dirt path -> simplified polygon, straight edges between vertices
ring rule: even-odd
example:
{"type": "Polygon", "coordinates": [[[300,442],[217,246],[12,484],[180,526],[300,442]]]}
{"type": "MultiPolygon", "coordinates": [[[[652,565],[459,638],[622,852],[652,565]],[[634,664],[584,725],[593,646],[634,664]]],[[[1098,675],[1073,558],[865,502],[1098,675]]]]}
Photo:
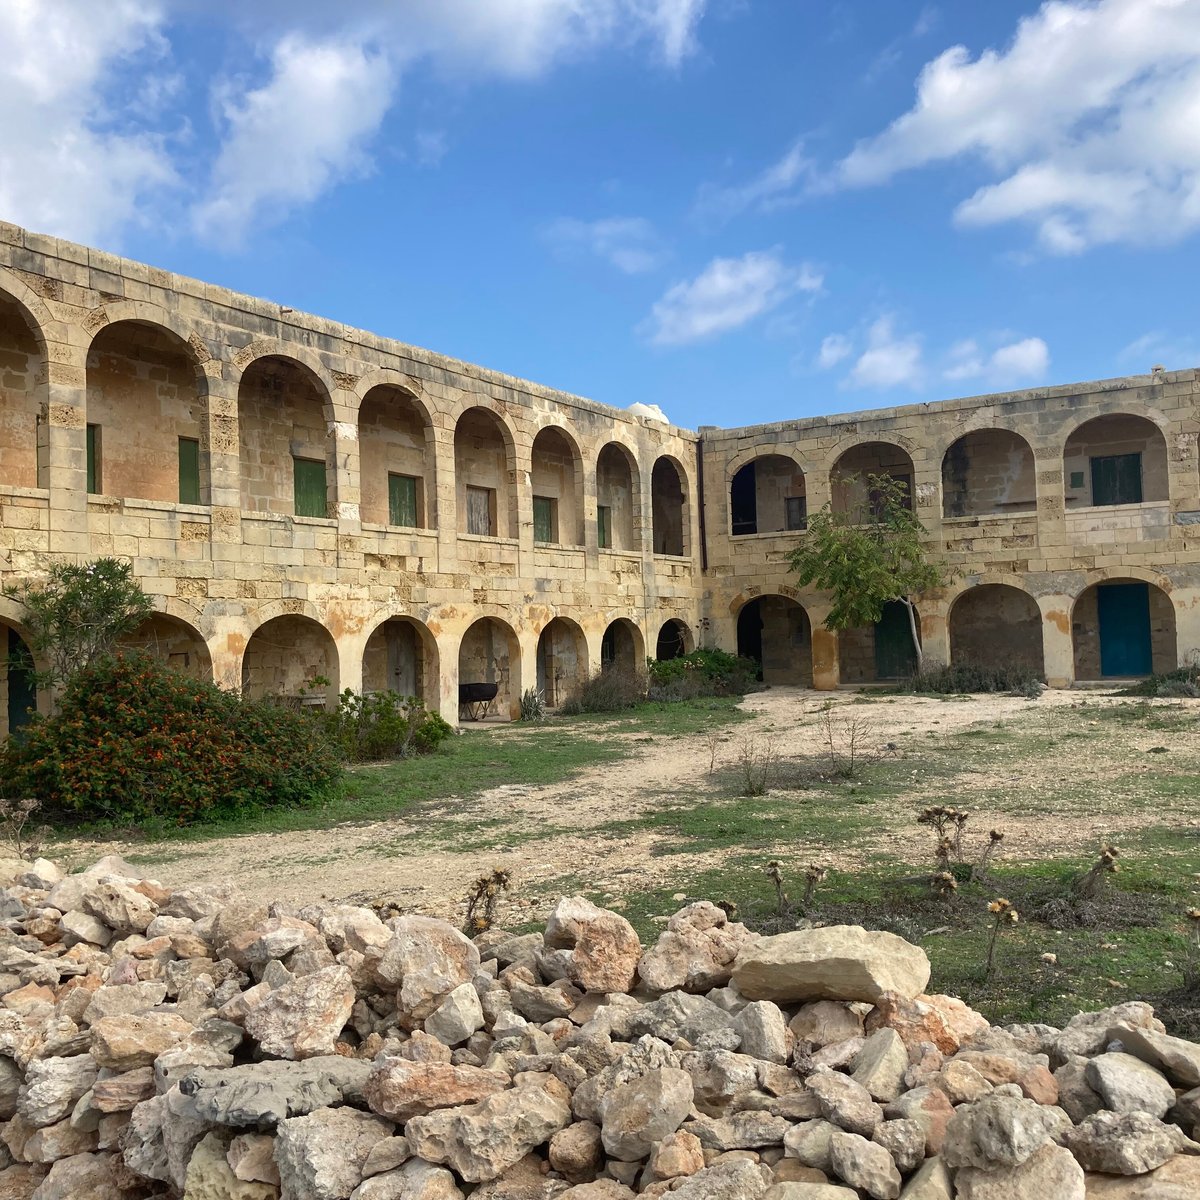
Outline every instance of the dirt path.
{"type": "MultiPolygon", "coordinates": [[[[646,743],[629,734],[627,756],[550,787],[499,786],[466,802],[445,801],[446,813],[468,811],[475,822],[502,821],[496,842],[456,852],[431,846],[427,810],[420,826],[402,819],[340,825],[329,830],[254,834],[197,843],[68,842],[65,857],[74,862],[88,861],[103,853],[128,853],[151,864],[152,873],[170,885],[233,880],[251,897],[299,904],[319,898],[385,898],[406,908],[454,917],[471,881],[496,866],[511,871],[519,883],[515,893],[537,894],[539,882],[571,874],[615,895],[661,880],[664,860],[652,854],[660,833],[636,830],[616,842],[593,832],[612,821],[633,819],[661,804],[664,796],[712,795],[709,736],[703,734],[646,743]],[[573,831],[538,836],[546,827],[573,831]]],[[[875,746],[894,743],[896,756],[911,755],[973,727],[1035,729],[1047,711],[1080,706],[1081,692],[1051,691],[1034,703],[1010,696],[986,696],[952,701],[906,696],[857,705],[854,695],[840,693],[832,699],[846,717],[861,714],[875,746]]],[[[726,732],[717,748],[718,765],[735,763],[743,739],[772,744],[785,760],[820,754],[823,732],[819,715],[830,695],[797,689],[775,688],[746,697],[744,707],[753,717],[726,732]]],[[[1005,829],[1027,854],[1063,852],[1145,822],[1145,813],[1057,815],[1018,811],[1003,816],[1005,829]]],[[[1059,753],[1037,761],[1018,759],[971,778],[981,787],[1009,786],[1027,802],[1045,781],[1059,781],[1068,770],[1082,777],[1106,770],[1104,762],[1089,763],[1083,746],[1068,763],[1059,753]]],[[[851,866],[878,850],[901,854],[928,840],[928,833],[913,826],[911,813],[927,790],[914,769],[912,801],[892,822],[871,813],[874,829],[850,851],[825,855],[832,866],[851,866]]],[[[671,875],[716,865],[733,850],[698,855],[671,854],[671,875]]],[[[1118,727],[1113,736],[1130,740],[1131,751],[1141,756],[1157,736],[1118,727]]],[[[1200,751],[1197,733],[1183,737],[1193,750],[1200,751]]],[[[1088,705],[1116,703],[1093,695],[1086,695],[1088,705]]]]}

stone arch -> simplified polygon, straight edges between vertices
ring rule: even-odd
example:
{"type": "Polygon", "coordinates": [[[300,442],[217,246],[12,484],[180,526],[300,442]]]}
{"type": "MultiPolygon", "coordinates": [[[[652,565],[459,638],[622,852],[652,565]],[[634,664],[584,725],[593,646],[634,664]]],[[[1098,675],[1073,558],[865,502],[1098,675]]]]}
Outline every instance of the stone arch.
{"type": "Polygon", "coordinates": [[[244,511],[288,516],[327,517],[333,509],[334,447],[329,432],[332,410],[330,395],[320,375],[301,359],[280,354],[257,355],[243,366],[238,385],[238,414],[241,472],[241,505],[244,511]]]}
{"type": "Polygon", "coordinates": [[[737,652],[739,656],[752,659],[759,664],[758,678],[766,684],[813,686],[812,627],[807,611],[796,599],[777,593],[767,593],[748,599],[737,611],[737,652]]]}
{"type": "Polygon", "coordinates": [[[694,635],[688,624],[679,618],[670,618],[662,624],[657,635],[655,658],[661,661],[683,656],[692,652],[695,647],[694,635]]]}
{"type": "Polygon", "coordinates": [[[457,419],[454,430],[455,480],[459,534],[511,538],[516,536],[517,505],[514,482],[516,473],[515,436],[505,419],[490,407],[475,405],[464,409],[457,419]]]}
{"type": "Polygon", "coordinates": [[[616,669],[635,673],[642,671],[646,658],[645,639],[641,630],[635,622],[627,618],[617,618],[608,624],[601,639],[600,664],[602,670],[616,669]]]}
{"type": "Polygon", "coordinates": [[[577,441],[565,427],[556,423],[542,426],[534,436],[531,448],[530,480],[534,511],[534,542],[578,546],[583,544],[583,460],[577,441]]]}
{"type": "Polygon", "coordinates": [[[867,474],[888,475],[907,486],[907,507],[912,507],[915,482],[915,468],[911,455],[899,439],[891,440],[865,439],[856,441],[840,453],[834,461],[830,474],[832,510],[838,513],[849,513],[866,510],[871,503],[865,481],[867,474]]]}
{"type": "Polygon", "coordinates": [[[200,366],[195,347],[172,328],[136,317],[106,322],[92,337],[86,357],[86,401],[88,484],[90,491],[113,496],[176,503],[201,503],[201,448],[204,441],[207,404],[207,378],[200,366]]]}
{"type": "Polygon", "coordinates": [[[1084,681],[1141,676],[1174,670],[1178,665],[1177,633],[1175,607],[1168,590],[1151,581],[1150,572],[1116,568],[1099,579],[1092,578],[1073,601],[1071,620],[1075,680],[1084,681]]]}
{"type": "Polygon", "coordinates": [[[943,517],[947,518],[1031,512],[1036,511],[1036,470],[1034,454],[1029,442],[1015,431],[999,427],[982,427],[965,432],[947,447],[941,465],[943,517]]]}
{"type": "Polygon", "coordinates": [[[46,338],[35,316],[21,300],[5,291],[0,291],[0,486],[35,488],[45,483],[48,464],[46,439],[39,436],[39,429],[49,397],[48,374],[49,368],[46,338]]]}
{"type": "Polygon", "coordinates": [[[247,372],[259,361],[266,358],[276,358],[286,360],[306,370],[325,398],[328,406],[327,419],[333,421],[332,403],[330,397],[332,386],[331,372],[319,353],[307,346],[281,339],[259,338],[231,353],[231,361],[236,381],[239,385],[247,372]]]}
{"type": "Polygon", "coordinates": [[[1073,428],[1065,440],[1063,451],[1064,502],[1067,509],[1116,505],[1169,500],[1169,461],[1166,438],[1160,425],[1146,416],[1132,413],[1109,413],[1090,418],[1073,428]]]}
{"type": "Polygon", "coordinates": [[[959,592],[950,605],[948,614],[950,662],[955,665],[974,665],[990,668],[1013,666],[1034,670],[1039,676],[1044,675],[1044,620],[1036,599],[1023,588],[1006,583],[980,582],[959,592]]]}
{"type": "Polygon", "coordinates": [[[651,476],[653,553],[680,557],[688,555],[689,543],[690,510],[687,471],[674,456],[663,454],[656,459],[651,476]]]}
{"type": "MultiPolygon", "coordinates": [[[[906,678],[916,670],[916,652],[912,644],[907,610],[899,600],[885,603],[880,620],[872,626],[838,631],[839,676],[842,683],[856,684],[869,683],[906,678]]],[[[919,607],[916,612],[918,634],[924,643],[924,623],[919,607]]]]}
{"type": "Polygon", "coordinates": [[[519,712],[522,680],[520,643],[517,634],[509,622],[499,616],[480,616],[464,632],[458,651],[458,675],[461,701],[465,684],[497,684],[497,693],[488,715],[503,720],[510,719],[519,712]]]}
{"type": "Polygon", "coordinates": [[[437,711],[440,703],[440,654],[436,639],[426,624],[410,614],[389,613],[375,621],[364,647],[362,665],[363,691],[386,691],[420,698],[430,711],[437,711]]]}
{"type": "Polygon", "coordinates": [[[213,681],[213,665],[210,651],[204,637],[195,626],[183,618],[160,610],[148,618],[135,630],[122,639],[122,646],[148,653],[187,675],[208,682],[213,681]]]}
{"type": "MultiPolygon", "coordinates": [[[[267,616],[268,605],[246,643],[241,662],[241,689],[244,695],[256,699],[266,696],[277,696],[304,703],[333,704],[339,690],[339,663],[337,646],[332,636],[318,618],[305,612],[289,611],[267,616]],[[322,688],[316,681],[319,676],[329,681],[322,688]]],[[[311,605],[304,606],[315,613],[311,605]]]]}
{"type": "Polygon", "coordinates": [[[26,313],[35,333],[41,354],[46,355],[52,331],[60,331],[62,323],[51,312],[43,297],[28,286],[21,277],[8,268],[0,265],[0,293],[5,294],[26,313]]]}
{"type": "Polygon", "coordinates": [[[427,405],[408,387],[390,381],[376,383],[363,394],[358,408],[358,436],[360,463],[361,515],[366,523],[428,529],[437,529],[436,445],[433,421],[427,405]]]}
{"type": "Polygon", "coordinates": [[[596,479],[598,542],[600,548],[621,551],[636,551],[641,549],[642,514],[640,474],[636,454],[621,441],[608,441],[601,447],[596,460],[596,479]]]}
{"type": "Polygon", "coordinates": [[[555,616],[539,633],[536,652],[536,687],[549,707],[558,707],[586,677],[588,672],[588,652],[586,635],[577,622],[567,617],[555,616]]]}
{"type": "Polygon", "coordinates": [[[804,471],[793,456],[769,451],[753,455],[736,468],[730,463],[729,490],[730,531],[733,536],[801,530],[807,525],[807,502],[804,471]]]}

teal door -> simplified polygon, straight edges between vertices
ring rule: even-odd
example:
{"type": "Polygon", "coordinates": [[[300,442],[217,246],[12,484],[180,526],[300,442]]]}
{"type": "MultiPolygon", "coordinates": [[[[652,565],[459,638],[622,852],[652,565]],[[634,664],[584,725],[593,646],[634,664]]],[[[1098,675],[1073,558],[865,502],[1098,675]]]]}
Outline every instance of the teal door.
{"type": "Polygon", "coordinates": [[[8,731],[12,733],[28,724],[36,707],[36,692],[34,684],[32,659],[27,647],[16,631],[10,628],[7,632],[7,640],[3,644],[6,652],[1,666],[7,670],[7,715],[8,731]]]}
{"type": "Polygon", "coordinates": [[[1148,585],[1144,583],[1099,584],[1097,591],[1101,675],[1105,677],[1125,677],[1149,675],[1152,670],[1152,652],[1148,585]]]}
{"type": "Polygon", "coordinates": [[[874,633],[876,676],[877,680],[908,678],[916,672],[916,653],[913,644],[908,613],[906,607],[898,601],[893,601],[884,606],[881,618],[875,625],[874,633]]]}

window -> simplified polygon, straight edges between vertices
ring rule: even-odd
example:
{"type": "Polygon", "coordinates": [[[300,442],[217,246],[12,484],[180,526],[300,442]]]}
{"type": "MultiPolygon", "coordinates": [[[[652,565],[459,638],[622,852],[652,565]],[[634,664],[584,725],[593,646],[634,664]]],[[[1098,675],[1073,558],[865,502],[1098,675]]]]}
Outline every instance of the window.
{"type": "Polygon", "coordinates": [[[611,517],[611,507],[598,504],[597,513],[597,543],[599,548],[612,548],[611,517]]]}
{"type": "Polygon", "coordinates": [[[786,530],[804,530],[807,524],[806,507],[806,496],[785,497],[786,530]]]}
{"type": "Polygon", "coordinates": [[[101,487],[100,458],[100,426],[95,424],[86,424],[86,489],[88,494],[99,494],[101,487]]]}
{"type": "Polygon", "coordinates": [[[295,516],[314,517],[324,517],[328,516],[326,485],[326,469],[324,461],[298,458],[293,458],[294,478],[294,512],[295,516]]]}
{"type": "Polygon", "coordinates": [[[557,535],[556,502],[553,498],[533,496],[534,543],[556,543],[558,539],[557,535]]]}
{"type": "Polygon", "coordinates": [[[467,508],[467,534],[485,536],[494,536],[494,489],[466,486],[467,508]]]}
{"type": "Polygon", "coordinates": [[[389,525],[414,528],[418,527],[417,510],[417,478],[389,472],[388,479],[389,513],[389,525]]]}
{"type": "Polygon", "coordinates": [[[178,442],[179,502],[186,504],[201,504],[200,487],[199,444],[198,439],[179,437],[178,442]]]}
{"type": "Polygon", "coordinates": [[[1143,498],[1141,453],[1134,453],[1090,458],[1092,481],[1092,502],[1094,506],[1142,503],[1143,498]]]}

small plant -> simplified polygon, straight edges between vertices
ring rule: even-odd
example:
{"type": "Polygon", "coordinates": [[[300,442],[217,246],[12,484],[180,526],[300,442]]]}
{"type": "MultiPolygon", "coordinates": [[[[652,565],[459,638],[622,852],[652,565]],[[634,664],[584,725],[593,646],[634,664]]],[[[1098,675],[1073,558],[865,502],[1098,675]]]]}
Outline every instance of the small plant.
{"type": "Polygon", "coordinates": [[[1044,689],[1043,677],[1033,668],[1011,663],[1002,665],[990,666],[967,662],[958,662],[951,665],[930,665],[904,682],[899,690],[920,694],[948,695],[971,694],[1010,694],[1032,699],[1039,697],[1044,689]]]}
{"type": "Polygon", "coordinates": [[[520,721],[540,723],[545,721],[547,716],[547,708],[544,695],[541,691],[535,688],[528,688],[522,694],[520,704],[520,721]]]}
{"type": "Polygon", "coordinates": [[[669,659],[648,659],[649,697],[654,700],[677,701],[709,696],[741,695],[755,688],[758,665],[754,660],[739,657],[718,649],[706,648],[669,659]]]}
{"type": "Polygon", "coordinates": [[[984,978],[984,982],[990,980],[994,971],[996,944],[1001,927],[1016,925],[1019,921],[1019,914],[1008,899],[998,898],[989,903],[988,910],[993,918],[990,934],[984,978]]]}
{"type": "Polygon", "coordinates": [[[420,699],[387,692],[356,693],[348,688],[339,695],[337,711],[318,714],[330,738],[348,762],[384,761],[429,752],[453,733],[451,728],[439,714],[428,711],[420,699]]]}
{"type": "Polygon", "coordinates": [[[706,742],[709,753],[709,761],[708,774],[712,775],[715,771],[716,762],[718,750],[722,740],[722,733],[718,730],[712,730],[707,734],[706,742]]]}
{"type": "Polygon", "coordinates": [[[950,901],[958,891],[958,882],[953,873],[947,870],[943,870],[934,874],[931,879],[931,886],[936,894],[944,901],[950,901]]]}
{"type": "Polygon", "coordinates": [[[33,859],[36,855],[39,847],[28,840],[26,833],[26,827],[40,808],[39,802],[32,798],[17,800],[0,798],[0,839],[9,846],[18,859],[33,859]]]}
{"type": "Polygon", "coordinates": [[[989,839],[978,861],[971,870],[971,882],[987,883],[989,876],[989,868],[991,860],[998,849],[1005,836],[1003,832],[997,829],[992,829],[989,833],[989,839]]]}
{"type": "Polygon", "coordinates": [[[814,898],[816,887],[826,879],[828,873],[827,869],[811,863],[804,868],[805,884],[805,889],[802,901],[802,906],[805,911],[810,907],[814,898]]]}
{"type": "Polygon", "coordinates": [[[951,853],[960,863],[962,859],[962,838],[965,827],[969,819],[969,813],[951,806],[938,805],[926,807],[917,817],[918,824],[932,826],[938,838],[938,842],[935,857],[939,864],[944,864],[942,869],[948,869],[951,853]]]}
{"type": "Polygon", "coordinates": [[[1076,879],[1072,885],[1072,892],[1077,899],[1094,899],[1102,892],[1106,875],[1118,873],[1119,869],[1118,859],[1120,851],[1111,844],[1103,847],[1097,859],[1086,873],[1076,879]]]}
{"type": "Polygon", "coordinates": [[[754,797],[765,795],[775,772],[778,756],[773,744],[769,741],[760,743],[757,739],[746,737],[739,742],[738,751],[738,761],[741,779],[741,796],[754,797]]]}
{"type": "Polygon", "coordinates": [[[1185,946],[1184,983],[1188,990],[1196,989],[1200,984],[1200,908],[1193,907],[1186,910],[1185,915],[1189,923],[1185,946]]]}
{"type": "Polygon", "coordinates": [[[766,873],[773,883],[776,894],[776,915],[782,918],[786,917],[790,911],[790,904],[784,888],[780,862],[772,861],[767,864],[766,873]]]}
{"type": "Polygon", "coordinates": [[[836,779],[853,780],[860,778],[865,768],[874,756],[868,753],[867,746],[873,732],[870,723],[855,714],[843,715],[830,705],[821,709],[822,734],[831,775],[836,779]]]}
{"type": "Polygon", "coordinates": [[[501,897],[511,887],[511,874],[497,867],[490,874],[482,876],[473,884],[467,898],[464,932],[468,937],[474,937],[492,928],[495,922],[496,912],[501,897]]]}
{"type": "Polygon", "coordinates": [[[610,664],[599,672],[579,681],[559,707],[560,714],[567,716],[625,711],[645,701],[647,693],[647,679],[645,673],[610,664]]]}

